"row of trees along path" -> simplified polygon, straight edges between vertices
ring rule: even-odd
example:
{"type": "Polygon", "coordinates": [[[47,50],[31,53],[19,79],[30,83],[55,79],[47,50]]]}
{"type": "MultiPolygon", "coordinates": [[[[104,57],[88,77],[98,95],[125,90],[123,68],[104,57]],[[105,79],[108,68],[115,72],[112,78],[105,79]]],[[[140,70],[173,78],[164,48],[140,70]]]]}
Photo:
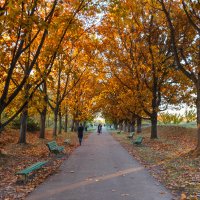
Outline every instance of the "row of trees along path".
{"type": "Polygon", "coordinates": [[[114,0],[97,2],[89,0],[74,1],[56,0],[11,1],[5,0],[0,2],[0,77],[0,131],[20,116],[21,121],[19,143],[26,143],[26,124],[29,116],[40,117],[40,138],[45,138],[45,130],[46,118],[53,118],[53,136],[61,133],[63,117],[65,130],[68,128],[68,118],[72,119],[72,131],[80,121],[85,122],[90,120],[94,117],[96,112],[101,111],[106,118],[116,125],[126,124],[129,130],[133,129],[136,119],[139,125],[142,119],[147,119],[151,121],[151,139],[157,138],[157,124],[159,112],[167,109],[169,105],[179,105],[184,103],[190,106],[195,106],[197,111],[197,123],[198,141],[195,152],[200,153],[200,48],[199,5],[197,1],[184,0],[180,1],[167,1],[160,0],[152,1],[128,0],[123,2],[114,0]]]}

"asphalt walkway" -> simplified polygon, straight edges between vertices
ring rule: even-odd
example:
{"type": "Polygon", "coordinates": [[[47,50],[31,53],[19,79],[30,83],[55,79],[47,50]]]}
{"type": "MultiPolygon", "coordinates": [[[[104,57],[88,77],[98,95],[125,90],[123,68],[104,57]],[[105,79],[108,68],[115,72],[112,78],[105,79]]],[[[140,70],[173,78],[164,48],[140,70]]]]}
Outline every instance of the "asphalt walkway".
{"type": "Polygon", "coordinates": [[[172,195],[158,182],[154,178],[149,175],[148,171],[129,155],[127,151],[117,142],[113,138],[111,135],[104,131],[103,134],[99,135],[92,133],[87,140],[83,142],[83,145],[76,149],[69,158],[68,160],[64,161],[58,173],[50,177],[27,197],[28,200],[42,200],[46,199],[51,200],[130,200],[169,200],[173,199],[172,195]]]}

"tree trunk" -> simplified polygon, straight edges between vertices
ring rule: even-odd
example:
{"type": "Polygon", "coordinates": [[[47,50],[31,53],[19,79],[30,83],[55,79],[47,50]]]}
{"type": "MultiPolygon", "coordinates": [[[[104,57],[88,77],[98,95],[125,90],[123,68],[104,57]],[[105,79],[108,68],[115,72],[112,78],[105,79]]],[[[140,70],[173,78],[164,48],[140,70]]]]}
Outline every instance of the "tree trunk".
{"type": "Polygon", "coordinates": [[[45,137],[46,120],[47,110],[47,103],[48,99],[47,94],[47,84],[45,80],[43,84],[42,86],[43,86],[44,102],[44,104],[45,102],[44,107],[41,113],[40,114],[40,131],[39,138],[40,138],[44,139],[45,137]]]}
{"type": "Polygon", "coordinates": [[[66,111],[65,116],[64,129],[65,132],[67,132],[68,126],[68,113],[66,111]]]}
{"type": "Polygon", "coordinates": [[[41,123],[39,138],[40,138],[44,139],[45,137],[45,130],[46,118],[47,108],[45,107],[41,113],[40,116],[40,125],[41,123]]]}
{"type": "Polygon", "coordinates": [[[156,139],[157,137],[157,112],[159,104],[158,106],[157,104],[157,100],[158,84],[157,86],[158,82],[158,79],[156,73],[156,68],[153,63],[152,69],[153,79],[153,86],[152,90],[153,88],[152,94],[153,92],[152,107],[152,111],[153,109],[151,116],[151,139],[156,139]]]}
{"type": "Polygon", "coordinates": [[[128,132],[131,132],[131,125],[129,121],[128,126],[128,132]]]}
{"type": "Polygon", "coordinates": [[[200,71],[199,73],[198,81],[197,92],[197,100],[196,104],[197,110],[197,129],[198,141],[196,149],[197,153],[200,154],[200,71]]]}
{"type": "Polygon", "coordinates": [[[59,127],[58,134],[61,134],[62,132],[62,117],[60,109],[59,112],[59,127]]]}
{"type": "Polygon", "coordinates": [[[75,131],[74,130],[74,126],[75,122],[74,117],[71,124],[71,132],[75,131]]]}
{"type": "Polygon", "coordinates": [[[55,109],[54,112],[54,123],[53,132],[53,136],[56,137],[57,133],[57,128],[58,114],[58,109],[55,109]]]}
{"type": "Polygon", "coordinates": [[[85,129],[86,125],[86,121],[83,122],[83,126],[85,129]]]}
{"type": "Polygon", "coordinates": [[[123,131],[126,132],[127,130],[127,121],[124,121],[123,126],[123,131]]]}
{"type": "Polygon", "coordinates": [[[119,127],[120,131],[124,130],[123,129],[123,123],[120,122],[119,127]]]}
{"type": "Polygon", "coordinates": [[[131,132],[135,132],[135,120],[132,120],[131,125],[131,129],[130,127],[131,132]]]}
{"type": "Polygon", "coordinates": [[[142,118],[141,117],[137,117],[137,133],[141,133],[142,131],[142,118]]]}
{"type": "Polygon", "coordinates": [[[157,135],[157,113],[155,110],[152,114],[151,119],[151,139],[154,139],[158,138],[157,135]]]}
{"type": "MultiPolygon", "coordinates": [[[[28,111],[28,104],[26,104],[26,105],[23,109],[21,114],[20,127],[20,135],[18,143],[21,143],[19,144],[24,143],[25,145],[26,141],[26,137],[27,127],[28,111]]],[[[24,94],[24,99],[27,99],[29,95],[29,91],[30,85],[28,84],[26,84],[24,88],[25,96],[24,94]]],[[[27,68],[26,69],[27,71],[27,68]]]]}
{"type": "Polygon", "coordinates": [[[3,130],[2,123],[2,119],[1,118],[2,114],[0,112],[0,134],[3,130]]]}
{"type": "Polygon", "coordinates": [[[80,121],[75,121],[75,125],[74,130],[76,132],[78,130],[79,122],[80,121]]]}
{"type": "Polygon", "coordinates": [[[48,113],[47,116],[47,127],[50,127],[50,117],[48,113]]]}
{"type": "Polygon", "coordinates": [[[115,121],[114,125],[114,129],[117,130],[118,126],[118,125],[115,121]]]}
{"type": "Polygon", "coordinates": [[[23,110],[21,114],[20,125],[20,135],[18,143],[22,144],[23,142],[25,145],[26,141],[26,136],[27,126],[28,110],[28,103],[27,105],[23,110]]]}

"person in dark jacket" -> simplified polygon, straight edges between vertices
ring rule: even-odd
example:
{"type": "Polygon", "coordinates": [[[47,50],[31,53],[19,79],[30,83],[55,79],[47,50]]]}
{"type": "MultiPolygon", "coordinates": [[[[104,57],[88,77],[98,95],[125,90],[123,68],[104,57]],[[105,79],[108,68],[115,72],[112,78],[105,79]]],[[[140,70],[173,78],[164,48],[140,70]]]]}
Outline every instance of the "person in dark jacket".
{"type": "Polygon", "coordinates": [[[78,128],[78,134],[79,144],[81,145],[83,137],[83,134],[84,128],[82,124],[80,124],[78,128]]]}
{"type": "Polygon", "coordinates": [[[100,123],[98,126],[98,131],[97,129],[98,135],[102,133],[102,125],[100,123]]]}

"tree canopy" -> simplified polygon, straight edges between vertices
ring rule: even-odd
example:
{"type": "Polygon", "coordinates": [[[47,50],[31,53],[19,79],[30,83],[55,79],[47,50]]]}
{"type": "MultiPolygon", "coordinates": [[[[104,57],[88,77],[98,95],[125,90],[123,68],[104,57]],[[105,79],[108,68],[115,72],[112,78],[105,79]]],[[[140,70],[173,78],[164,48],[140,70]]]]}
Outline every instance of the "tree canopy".
{"type": "Polygon", "coordinates": [[[197,150],[200,150],[200,36],[199,2],[186,0],[178,1],[149,0],[145,1],[119,0],[102,1],[84,0],[39,0],[19,0],[13,1],[5,0],[0,2],[0,101],[0,126],[1,130],[20,115],[21,123],[19,142],[26,143],[26,123],[28,116],[40,115],[40,137],[45,138],[45,123],[47,115],[52,115],[54,120],[53,135],[56,136],[61,131],[63,118],[65,118],[65,130],[67,130],[67,120],[69,116],[76,127],[79,122],[85,122],[91,120],[97,112],[101,112],[104,117],[116,125],[124,123],[129,124],[132,129],[137,120],[139,124],[143,118],[151,121],[151,139],[158,137],[157,128],[158,116],[161,111],[167,110],[169,105],[178,105],[184,103],[190,106],[196,106],[197,113],[198,141],[197,150]]]}

